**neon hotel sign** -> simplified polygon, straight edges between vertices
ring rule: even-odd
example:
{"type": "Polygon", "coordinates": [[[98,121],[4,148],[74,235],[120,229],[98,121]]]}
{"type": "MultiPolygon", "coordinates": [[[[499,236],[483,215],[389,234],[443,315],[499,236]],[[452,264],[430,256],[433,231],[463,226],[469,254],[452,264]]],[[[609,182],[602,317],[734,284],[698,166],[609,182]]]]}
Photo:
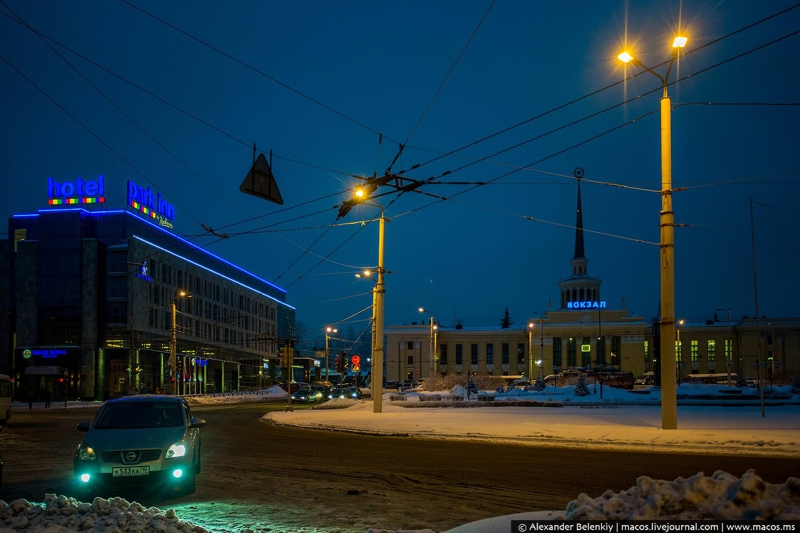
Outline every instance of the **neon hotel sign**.
{"type": "MultiPolygon", "coordinates": [[[[80,177],[73,181],[56,182],[53,178],[48,178],[48,205],[69,205],[99,203],[105,203],[105,187],[104,176],[100,175],[97,180],[85,180],[80,177]]],[[[162,227],[172,229],[175,211],[174,206],[165,201],[159,193],[154,193],[150,187],[145,189],[128,180],[127,189],[127,204],[156,221],[162,227]]]]}
{"type": "Polygon", "coordinates": [[[174,206],[162,199],[161,193],[153,194],[152,190],[149,186],[146,190],[137,185],[132,181],[128,181],[128,191],[127,200],[129,205],[143,213],[147,216],[156,220],[160,226],[172,229],[174,217],[174,206]]]}

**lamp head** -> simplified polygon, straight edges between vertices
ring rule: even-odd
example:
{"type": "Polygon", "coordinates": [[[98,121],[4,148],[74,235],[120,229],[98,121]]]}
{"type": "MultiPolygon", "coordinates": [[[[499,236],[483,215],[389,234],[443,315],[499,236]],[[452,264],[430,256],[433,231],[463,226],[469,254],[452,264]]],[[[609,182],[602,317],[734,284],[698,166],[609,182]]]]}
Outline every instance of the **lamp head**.
{"type": "Polygon", "coordinates": [[[624,63],[626,63],[631,62],[634,58],[629,52],[625,51],[623,52],[617,56],[618,59],[624,63]]]}
{"type": "Polygon", "coordinates": [[[688,38],[684,36],[676,36],[673,41],[673,48],[684,48],[688,40],[688,38]]]}

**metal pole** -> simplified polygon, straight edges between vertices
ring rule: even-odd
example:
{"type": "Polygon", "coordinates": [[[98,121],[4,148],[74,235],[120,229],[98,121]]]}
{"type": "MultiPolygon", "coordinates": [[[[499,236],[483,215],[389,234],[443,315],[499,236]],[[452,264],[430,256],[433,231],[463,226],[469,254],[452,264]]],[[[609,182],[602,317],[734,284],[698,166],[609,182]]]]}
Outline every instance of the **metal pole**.
{"type": "Polygon", "coordinates": [[[324,356],[325,366],[325,379],[327,382],[329,377],[328,372],[328,365],[329,343],[329,335],[327,331],[326,330],[325,339],[325,352],[324,356]]]}
{"type": "Polygon", "coordinates": [[[760,393],[761,412],[761,416],[765,417],[764,399],[761,372],[762,357],[761,346],[759,320],[759,312],[757,282],[754,224],[753,209],[753,199],[750,197],[750,213],[751,239],[753,266],[754,284],[755,313],[757,352],[757,376],[760,393]]]}
{"type": "Polygon", "coordinates": [[[539,377],[543,379],[543,367],[544,361],[543,357],[544,349],[544,337],[543,335],[544,331],[543,316],[540,316],[540,323],[541,326],[540,331],[540,354],[539,373],[539,377]]]}
{"type": "Polygon", "coordinates": [[[662,429],[677,429],[677,413],[676,362],[674,354],[675,324],[674,279],[674,213],[672,209],[671,142],[671,101],[667,93],[667,84],[664,80],[663,96],[660,101],[661,135],[662,206],[660,213],[661,285],[662,318],[660,328],[661,374],[662,384],[661,391],[662,429]]]}
{"type": "Polygon", "coordinates": [[[430,348],[429,352],[430,362],[429,385],[429,391],[432,392],[434,391],[434,333],[434,318],[432,315],[430,318],[430,348]]]}
{"type": "Polygon", "coordinates": [[[383,207],[380,207],[381,211],[379,235],[378,266],[378,278],[375,290],[375,348],[373,354],[373,405],[374,413],[382,413],[383,376],[383,367],[384,349],[383,345],[384,327],[384,300],[385,294],[384,273],[385,216],[383,207]]]}
{"type": "Polygon", "coordinates": [[[529,349],[529,374],[528,378],[532,386],[533,374],[533,368],[534,364],[533,359],[533,353],[532,349],[533,345],[532,343],[533,327],[532,329],[533,324],[532,322],[528,324],[529,349]]]}
{"type": "Polygon", "coordinates": [[[170,374],[170,383],[173,396],[177,393],[177,381],[176,379],[175,384],[173,387],[171,380],[176,374],[176,353],[177,349],[176,342],[177,344],[176,335],[176,304],[174,300],[172,301],[171,308],[172,328],[170,350],[170,365],[171,369],[170,374]]]}

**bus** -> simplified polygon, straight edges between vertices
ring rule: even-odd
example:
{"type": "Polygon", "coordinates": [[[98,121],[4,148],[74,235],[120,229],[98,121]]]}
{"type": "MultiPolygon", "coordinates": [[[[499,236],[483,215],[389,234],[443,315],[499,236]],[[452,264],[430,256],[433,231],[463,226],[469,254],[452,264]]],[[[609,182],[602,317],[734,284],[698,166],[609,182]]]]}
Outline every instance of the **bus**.
{"type": "Polygon", "coordinates": [[[11,405],[13,393],[13,383],[10,377],[7,375],[0,374],[0,426],[5,426],[11,418],[11,405]]]}

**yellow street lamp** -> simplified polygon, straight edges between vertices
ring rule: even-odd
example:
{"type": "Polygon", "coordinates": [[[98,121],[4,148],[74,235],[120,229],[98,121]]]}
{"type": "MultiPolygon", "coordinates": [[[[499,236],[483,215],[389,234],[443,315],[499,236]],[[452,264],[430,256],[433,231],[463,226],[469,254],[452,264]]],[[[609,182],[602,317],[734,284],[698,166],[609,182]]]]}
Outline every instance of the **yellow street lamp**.
{"type": "MultiPolygon", "coordinates": [[[[377,278],[373,293],[373,324],[371,393],[373,400],[373,413],[382,413],[383,372],[384,348],[383,344],[384,328],[384,306],[385,290],[384,275],[385,215],[383,206],[369,196],[368,192],[359,187],[355,192],[352,200],[344,203],[342,209],[345,214],[353,203],[369,203],[379,208],[380,212],[377,278]]],[[[371,277],[371,272],[365,271],[363,276],[356,273],[357,277],[371,277]]]]}
{"type": "Polygon", "coordinates": [[[675,338],[674,266],[674,213],[672,207],[671,133],[671,101],[668,95],[669,75],[675,61],[687,41],[687,37],[679,36],[673,40],[672,56],[665,77],[661,76],[626,51],[617,56],[619,60],[642,68],[659,79],[664,89],[660,104],[661,134],[661,174],[662,178],[660,222],[661,278],[661,319],[660,332],[662,395],[661,401],[662,415],[662,429],[677,429],[677,404],[676,363],[674,357],[663,356],[671,352],[671,345],[675,338]]]}
{"type": "Polygon", "coordinates": [[[192,295],[183,290],[179,290],[173,298],[171,305],[171,310],[172,326],[170,348],[170,359],[171,377],[175,376],[175,384],[171,394],[179,394],[182,389],[182,375],[178,375],[177,368],[177,324],[176,326],[177,310],[176,306],[177,302],[177,299],[183,297],[191,299],[192,295]]]}
{"type": "MultiPolygon", "coordinates": [[[[434,322],[434,316],[431,314],[430,319],[430,328],[429,367],[429,392],[434,392],[435,360],[436,348],[435,339],[435,331],[439,328],[434,322]]],[[[424,313],[432,313],[424,308],[420,307],[418,312],[424,313]]]]}
{"type": "Polygon", "coordinates": [[[325,380],[328,381],[329,379],[329,369],[328,371],[329,363],[329,341],[331,333],[338,333],[338,329],[330,327],[326,327],[325,342],[325,352],[324,356],[325,362],[325,380]]]}

